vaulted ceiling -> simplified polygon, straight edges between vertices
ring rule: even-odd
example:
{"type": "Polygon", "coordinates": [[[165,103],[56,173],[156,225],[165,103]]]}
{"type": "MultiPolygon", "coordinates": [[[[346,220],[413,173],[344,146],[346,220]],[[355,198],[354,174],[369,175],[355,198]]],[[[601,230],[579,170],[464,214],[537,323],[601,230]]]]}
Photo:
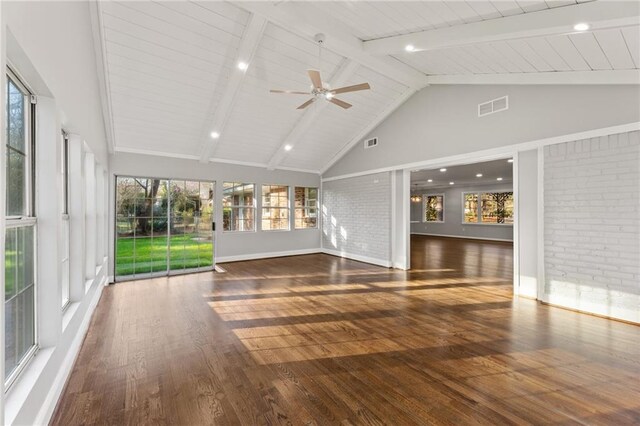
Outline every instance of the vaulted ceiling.
{"type": "Polygon", "coordinates": [[[96,2],[94,26],[104,89],[105,113],[112,151],[138,153],[318,172],[325,170],[414,92],[430,84],[612,84],[640,82],[640,7],[637,2],[613,1],[548,0],[444,1],[240,2],[144,1],[96,2]],[[310,84],[305,70],[319,67],[325,80],[333,87],[369,82],[372,90],[339,95],[354,106],[347,111],[327,102],[317,102],[303,111],[295,108],[309,97],[271,94],[269,88],[309,91],[310,84]],[[313,36],[320,31],[327,36],[320,62],[313,36]],[[590,26],[589,31],[574,31],[573,24],[586,21],[590,26]],[[240,60],[249,64],[246,72],[237,68],[240,60]],[[210,132],[219,132],[220,138],[213,139],[210,132]]]}

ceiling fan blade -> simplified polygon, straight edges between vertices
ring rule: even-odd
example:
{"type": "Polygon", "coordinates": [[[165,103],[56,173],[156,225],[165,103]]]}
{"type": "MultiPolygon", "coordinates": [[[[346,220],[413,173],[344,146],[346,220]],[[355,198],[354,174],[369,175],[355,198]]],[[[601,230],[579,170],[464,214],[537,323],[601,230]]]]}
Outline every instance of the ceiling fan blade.
{"type": "Polygon", "coordinates": [[[298,107],[297,109],[303,109],[307,107],[314,102],[316,98],[312,98],[310,99],[298,107]]]}
{"type": "Polygon", "coordinates": [[[308,69],[310,70],[307,70],[309,76],[315,89],[323,89],[322,82],[320,75],[320,72],[316,70],[308,69]]]}
{"type": "Polygon", "coordinates": [[[337,94],[351,92],[370,89],[370,85],[367,83],[362,83],[360,84],[343,87],[331,90],[330,92],[334,94],[337,94]]]}
{"type": "Polygon", "coordinates": [[[290,94],[296,94],[305,95],[309,95],[309,92],[294,91],[288,90],[279,90],[274,89],[270,90],[271,93],[290,94]]]}
{"type": "Polygon", "coordinates": [[[352,107],[352,105],[348,103],[341,100],[334,98],[332,98],[328,101],[339,106],[345,109],[348,109],[352,107]]]}

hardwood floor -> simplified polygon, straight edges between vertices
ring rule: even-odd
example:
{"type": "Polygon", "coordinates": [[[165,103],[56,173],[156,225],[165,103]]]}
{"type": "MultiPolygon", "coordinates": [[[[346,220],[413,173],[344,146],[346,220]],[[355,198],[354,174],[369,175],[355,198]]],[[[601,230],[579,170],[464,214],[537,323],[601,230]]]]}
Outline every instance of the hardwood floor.
{"type": "Polygon", "coordinates": [[[60,425],[97,424],[248,425],[271,424],[453,424],[638,424],[640,420],[640,327],[546,306],[531,300],[511,298],[512,244],[415,236],[412,240],[412,272],[395,271],[322,254],[226,264],[227,274],[207,273],[118,284],[105,289],[52,423],[60,425]]]}

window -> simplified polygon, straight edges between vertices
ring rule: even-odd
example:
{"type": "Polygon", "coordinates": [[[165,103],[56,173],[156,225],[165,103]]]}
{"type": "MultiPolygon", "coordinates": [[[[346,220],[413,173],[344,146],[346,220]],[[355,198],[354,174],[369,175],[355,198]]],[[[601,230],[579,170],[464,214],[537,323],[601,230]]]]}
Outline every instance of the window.
{"type": "Polygon", "coordinates": [[[290,230],[289,219],[289,187],[281,185],[262,185],[262,231],[273,230],[290,230]]]}
{"type": "Polygon", "coordinates": [[[478,223],[478,193],[463,193],[464,201],[464,212],[463,223],[478,223]]]}
{"type": "Polygon", "coordinates": [[[463,217],[463,223],[496,224],[513,224],[513,213],[514,207],[513,196],[513,192],[488,192],[484,193],[463,193],[464,208],[463,217]]]}
{"type": "Polygon", "coordinates": [[[300,229],[317,228],[318,225],[317,220],[318,190],[319,189],[311,187],[295,187],[295,221],[294,225],[295,229],[300,229]]]}
{"type": "Polygon", "coordinates": [[[9,385],[14,379],[36,349],[35,321],[35,223],[33,197],[34,193],[32,173],[33,167],[33,117],[35,110],[30,101],[30,94],[26,88],[9,70],[7,77],[6,125],[7,129],[6,154],[6,210],[5,263],[5,382],[9,385]]]}
{"type": "Polygon", "coordinates": [[[61,139],[62,145],[61,153],[62,157],[61,160],[62,191],[61,195],[62,215],[62,227],[61,231],[62,237],[61,266],[61,305],[63,309],[68,305],[70,296],[70,264],[69,260],[70,254],[70,239],[69,212],[68,198],[69,192],[69,141],[66,133],[62,131],[61,139]]]}
{"type": "Polygon", "coordinates": [[[251,184],[234,182],[223,182],[223,231],[255,231],[255,225],[254,218],[255,216],[255,204],[254,193],[255,185],[251,184]]]}
{"type": "Polygon", "coordinates": [[[513,224],[513,192],[493,192],[491,193],[482,193],[482,223],[508,224],[513,224]]]}
{"type": "Polygon", "coordinates": [[[428,195],[424,196],[424,204],[425,208],[424,213],[424,222],[444,222],[444,194],[438,195],[428,195]]]}

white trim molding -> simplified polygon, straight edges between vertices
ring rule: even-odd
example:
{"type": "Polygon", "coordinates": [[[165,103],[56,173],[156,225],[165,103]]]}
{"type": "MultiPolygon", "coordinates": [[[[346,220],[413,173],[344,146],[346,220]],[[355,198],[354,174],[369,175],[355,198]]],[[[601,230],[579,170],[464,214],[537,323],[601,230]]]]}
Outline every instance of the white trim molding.
{"type": "Polygon", "coordinates": [[[352,260],[384,267],[389,268],[393,267],[391,261],[387,260],[380,259],[354,254],[349,253],[342,251],[334,250],[323,248],[321,250],[322,253],[334,256],[345,258],[352,260]]]}
{"type": "Polygon", "coordinates": [[[411,235],[415,235],[430,236],[437,237],[456,238],[461,239],[482,240],[486,241],[505,242],[514,242],[513,240],[507,239],[493,238],[479,237],[467,236],[455,235],[439,234],[427,233],[411,232],[411,235]]]}
{"type": "Polygon", "coordinates": [[[295,250],[276,252],[269,252],[257,253],[242,255],[235,255],[219,257],[216,260],[216,264],[227,263],[232,262],[264,259],[280,257],[284,257],[304,255],[321,253],[321,248],[313,248],[311,249],[305,249],[295,250]]]}
{"type": "Polygon", "coordinates": [[[386,172],[402,169],[416,169],[435,168],[468,164],[506,158],[509,156],[514,156],[516,152],[531,150],[549,145],[591,138],[640,130],[640,121],[630,123],[557,136],[530,141],[483,150],[416,162],[402,164],[376,169],[357,172],[341,175],[321,178],[321,182],[326,182],[386,172]]]}

